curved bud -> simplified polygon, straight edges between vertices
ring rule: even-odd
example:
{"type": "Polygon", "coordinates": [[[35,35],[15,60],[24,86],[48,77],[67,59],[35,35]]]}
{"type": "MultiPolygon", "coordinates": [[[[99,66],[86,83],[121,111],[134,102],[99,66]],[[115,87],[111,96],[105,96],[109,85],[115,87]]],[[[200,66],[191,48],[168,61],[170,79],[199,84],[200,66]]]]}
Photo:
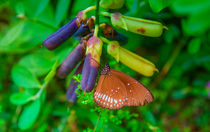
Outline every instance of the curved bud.
{"type": "Polygon", "coordinates": [[[81,25],[75,33],[73,34],[74,38],[79,39],[77,40],[81,40],[81,38],[90,33],[91,32],[92,32],[94,24],[95,17],[94,19],[94,17],[90,17],[90,19],[89,17],[86,24],[81,24],[81,25]]]}
{"type": "Polygon", "coordinates": [[[80,61],[84,58],[85,52],[85,45],[83,43],[79,43],[81,44],[78,44],[76,48],[70,53],[60,66],[57,71],[57,76],[60,78],[65,78],[74,68],[79,62],[80,61]]]}
{"type": "Polygon", "coordinates": [[[124,4],[124,0],[101,0],[100,2],[100,6],[105,9],[117,9],[121,8],[124,4]]]}
{"type": "Polygon", "coordinates": [[[111,21],[114,26],[134,33],[139,34],[146,36],[153,37],[157,37],[161,36],[162,32],[163,32],[163,28],[167,29],[167,27],[163,26],[161,23],[154,21],[138,18],[130,17],[121,15],[120,13],[112,13],[111,16],[111,21]]]}
{"type": "Polygon", "coordinates": [[[102,30],[103,28],[103,33],[105,37],[111,40],[116,40],[117,41],[122,45],[126,44],[128,41],[128,40],[127,36],[123,35],[122,33],[118,32],[115,30],[114,29],[111,25],[107,24],[101,24],[102,30]]]}
{"type": "Polygon", "coordinates": [[[45,39],[42,45],[44,45],[47,49],[52,50],[56,48],[61,44],[64,42],[74,34],[80,26],[82,22],[86,20],[86,16],[87,17],[85,13],[82,13],[85,11],[81,11],[77,16],[78,17],[76,17],[70,21],[65,25],[63,26],[55,32],[49,36],[45,39]]]}
{"type": "Polygon", "coordinates": [[[88,40],[86,51],[86,55],[84,65],[82,72],[81,84],[81,88],[86,92],[90,92],[94,88],[96,79],[97,77],[98,69],[100,62],[100,58],[102,51],[102,42],[98,37],[94,36],[88,40]]]}
{"type": "MultiPolygon", "coordinates": [[[[76,91],[78,84],[79,86],[79,82],[77,82],[74,78],[72,78],[66,94],[66,96],[69,102],[75,102],[77,99],[77,95],[76,91]]],[[[75,72],[74,72],[73,76],[75,76],[82,73],[83,63],[82,61],[81,64],[77,67],[75,72]]]]}
{"type": "Polygon", "coordinates": [[[80,39],[85,35],[89,33],[89,29],[87,25],[83,24],[81,24],[81,25],[78,29],[73,35],[74,38],[78,40],[82,40],[80,39]]]}
{"type": "Polygon", "coordinates": [[[141,74],[145,76],[152,76],[156,70],[157,71],[158,71],[153,63],[147,60],[142,57],[138,56],[138,55],[131,52],[124,48],[120,47],[117,41],[111,41],[108,46],[107,49],[108,53],[112,56],[119,62],[119,61],[126,65],[130,68],[141,74]]]}

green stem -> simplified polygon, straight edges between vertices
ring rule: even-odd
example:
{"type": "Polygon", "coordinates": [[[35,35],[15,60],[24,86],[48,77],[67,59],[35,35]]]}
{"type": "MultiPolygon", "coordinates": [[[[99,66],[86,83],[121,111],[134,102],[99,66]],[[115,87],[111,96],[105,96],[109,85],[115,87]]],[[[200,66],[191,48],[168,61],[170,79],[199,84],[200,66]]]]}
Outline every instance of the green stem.
{"type": "Polygon", "coordinates": [[[99,14],[103,16],[110,17],[111,17],[111,13],[107,12],[100,12],[99,14]]]}
{"type": "Polygon", "coordinates": [[[111,42],[111,41],[101,36],[100,35],[100,39],[104,42],[108,44],[111,42]]]}
{"type": "Polygon", "coordinates": [[[96,9],[95,18],[96,16],[95,24],[96,22],[95,27],[94,36],[98,36],[99,28],[99,4],[100,0],[97,0],[96,9]]]}
{"type": "Polygon", "coordinates": [[[40,97],[42,93],[47,86],[50,81],[45,82],[43,85],[42,85],[40,89],[35,95],[28,99],[31,101],[32,99],[33,101],[40,97]]]}
{"type": "Polygon", "coordinates": [[[96,6],[90,6],[92,7],[88,7],[88,8],[84,10],[84,13],[86,13],[92,10],[95,10],[96,8],[96,6]]]}

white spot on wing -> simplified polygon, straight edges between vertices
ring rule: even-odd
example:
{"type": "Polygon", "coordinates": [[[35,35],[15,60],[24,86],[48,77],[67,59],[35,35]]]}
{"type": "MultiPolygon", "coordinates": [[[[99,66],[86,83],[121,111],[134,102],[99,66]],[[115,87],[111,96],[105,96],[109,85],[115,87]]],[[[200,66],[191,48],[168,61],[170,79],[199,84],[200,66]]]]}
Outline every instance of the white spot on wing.
{"type": "Polygon", "coordinates": [[[106,95],[104,93],[103,97],[103,101],[106,95]]]}
{"type": "Polygon", "coordinates": [[[106,96],[105,100],[107,100],[108,96],[106,96]]]}
{"type": "Polygon", "coordinates": [[[118,101],[114,99],[114,102],[117,103],[118,101]]]}

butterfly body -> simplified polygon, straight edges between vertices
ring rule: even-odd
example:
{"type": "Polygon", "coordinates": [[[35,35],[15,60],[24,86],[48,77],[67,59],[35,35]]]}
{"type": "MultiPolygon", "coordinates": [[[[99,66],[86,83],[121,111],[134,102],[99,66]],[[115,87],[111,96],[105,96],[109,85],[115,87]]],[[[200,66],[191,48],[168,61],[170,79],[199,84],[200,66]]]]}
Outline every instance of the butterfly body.
{"type": "Polygon", "coordinates": [[[95,103],[101,107],[113,110],[119,109],[125,106],[134,106],[145,105],[145,102],[149,103],[153,101],[153,96],[148,89],[147,89],[140,83],[131,77],[124,73],[117,70],[110,69],[110,68],[107,64],[104,69],[102,69],[100,77],[94,93],[94,99],[95,103]]]}

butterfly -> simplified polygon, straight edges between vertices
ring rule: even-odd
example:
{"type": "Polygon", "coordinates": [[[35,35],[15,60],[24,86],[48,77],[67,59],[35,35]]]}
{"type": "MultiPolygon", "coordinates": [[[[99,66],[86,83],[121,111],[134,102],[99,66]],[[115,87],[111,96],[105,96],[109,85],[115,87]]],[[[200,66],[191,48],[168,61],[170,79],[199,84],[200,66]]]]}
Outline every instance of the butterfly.
{"type": "Polygon", "coordinates": [[[153,101],[154,98],[151,92],[140,83],[136,80],[126,74],[122,72],[117,70],[111,69],[110,68],[108,64],[107,63],[103,69],[102,69],[100,77],[97,85],[94,92],[93,98],[95,103],[101,107],[106,108],[112,110],[116,110],[121,108],[125,106],[136,106],[145,105],[145,102],[149,103],[153,101]]]}

